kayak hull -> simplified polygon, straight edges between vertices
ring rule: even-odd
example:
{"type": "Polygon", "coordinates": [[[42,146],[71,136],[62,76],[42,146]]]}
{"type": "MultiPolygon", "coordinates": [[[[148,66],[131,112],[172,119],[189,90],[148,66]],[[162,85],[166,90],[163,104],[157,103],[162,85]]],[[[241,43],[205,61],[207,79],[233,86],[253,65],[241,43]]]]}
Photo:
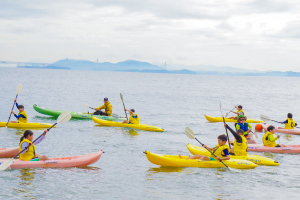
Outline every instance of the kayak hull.
{"type": "Polygon", "coordinates": [[[19,148],[17,147],[13,148],[0,148],[0,157],[2,158],[9,157],[13,157],[19,153],[19,148]]]}
{"type": "MultiPolygon", "coordinates": [[[[93,115],[89,113],[77,112],[70,112],[71,115],[73,119],[92,119],[92,116],[94,116],[94,117],[106,120],[114,120],[119,121],[123,121],[127,118],[115,118],[111,116],[93,115]]],[[[61,110],[55,110],[38,106],[35,103],[33,106],[34,110],[38,112],[39,113],[46,115],[57,117],[62,113],[65,111],[61,110]]]]}
{"type": "MultiPolygon", "coordinates": [[[[252,162],[258,165],[276,166],[280,165],[279,163],[272,159],[265,157],[257,155],[249,155],[249,154],[246,156],[238,156],[230,155],[230,158],[234,159],[238,159],[247,160],[252,162]]],[[[194,155],[197,154],[211,157],[211,153],[207,150],[205,148],[196,146],[191,144],[187,144],[187,147],[190,152],[194,155]]]]}
{"type": "MultiPolygon", "coordinates": [[[[149,161],[154,164],[163,166],[178,167],[188,167],[209,168],[217,168],[226,167],[221,162],[217,161],[205,161],[197,159],[188,159],[187,160],[188,156],[183,156],[183,159],[180,159],[178,155],[167,155],[155,154],[148,151],[145,151],[146,156],[149,161]]],[[[224,160],[224,163],[229,167],[239,169],[252,169],[258,166],[254,163],[246,160],[233,159],[229,159],[231,160],[224,160]]]]}
{"type": "MultiPolygon", "coordinates": [[[[213,117],[205,115],[205,118],[210,122],[223,122],[223,118],[221,117],[213,117]]],[[[246,122],[251,123],[263,123],[264,121],[257,119],[247,118],[246,122]]],[[[237,120],[226,118],[225,117],[225,122],[232,122],[237,123],[237,120]]]]}
{"type": "Polygon", "coordinates": [[[162,132],[165,130],[159,127],[154,126],[145,124],[130,124],[118,122],[108,121],[100,119],[94,117],[92,118],[94,122],[103,126],[121,127],[126,127],[136,129],[148,131],[161,132],[162,132]]]}
{"type": "MultiPolygon", "coordinates": [[[[0,122],[0,127],[5,127],[6,125],[7,123],[7,129],[8,128],[49,128],[54,124],[44,123],[10,123],[4,122],[0,122]]],[[[56,127],[55,125],[54,127],[56,127]]]]}
{"type": "MultiPolygon", "coordinates": [[[[289,134],[300,135],[300,129],[285,129],[283,128],[279,129],[279,127],[275,127],[275,133],[282,133],[289,134]]],[[[265,124],[262,124],[262,125],[263,128],[266,132],[269,125],[265,124]]]]}
{"type": "Polygon", "coordinates": [[[286,154],[284,153],[291,154],[300,153],[300,145],[287,145],[287,147],[267,147],[262,144],[248,144],[248,151],[257,152],[266,152],[279,153],[286,154]]]}
{"type": "MultiPolygon", "coordinates": [[[[86,166],[94,163],[98,161],[103,153],[102,149],[101,151],[95,152],[91,154],[78,156],[68,157],[56,158],[52,158],[52,160],[38,161],[21,161],[17,159],[14,160],[10,167],[11,168],[13,169],[18,168],[62,168],[79,167],[86,166]]],[[[8,160],[9,159],[0,159],[0,163],[2,163],[8,160]]]]}

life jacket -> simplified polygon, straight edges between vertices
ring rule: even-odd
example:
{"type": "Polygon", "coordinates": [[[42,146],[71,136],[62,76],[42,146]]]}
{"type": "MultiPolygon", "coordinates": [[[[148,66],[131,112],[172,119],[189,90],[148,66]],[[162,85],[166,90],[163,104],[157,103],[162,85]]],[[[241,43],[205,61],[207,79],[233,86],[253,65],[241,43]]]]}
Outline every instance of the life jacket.
{"type": "Polygon", "coordinates": [[[245,136],[241,135],[242,141],[242,143],[237,143],[236,139],[234,140],[233,147],[233,153],[237,156],[247,156],[247,138],[246,140],[245,136]]]}
{"type": "Polygon", "coordinates": [[[295,121],[291,118],[286,119],[288,120],[288,123],[285,123],[285,129],[294,129],[295,125],[295,121]]]}
{"type": "MultiPolygon", "coordinates": [[[[31,159],[36,157],[35,147],[36,146],[32,143],[28,148],[26,152],[22,154],[20,154],[19,159],[19,160],[30,161],[31,159]]],[[[20,153],[22,149],[21,148],[21,147],[24,142],[31,143],[31,141],[27,139],[23,139],[19,146],[19,151],[20,153]]]]}
{"type": "Polygon", "coordinates": [[[27,123],[28,122],[28,118],[26,112],[24,111],[20,112],[19,111],[18,115],[23,114],[21,115],[25,116],[25,120],[23,117],[18,118],[18,122],[21,123],[27,123]]]}
{"type": "Polygon", "coordinates": [[[262,139],[263,141],[264,146],[271,147],[276,147],[277,145],[275,141],[272,142],[271,140],[270,142],[268,136],[273,134],[270,132],[266,132],[263,137],[262,139]]]}
{"type": "Polygon", "coordinates": [[[111,106],[110,102],[108,102],[104,104],[105,110],[105,111],[109,117],[110,116],[112,115],[112,104],[111,106]]]}
{"type": "Polygon", "coordinates": [[[223,150],[228,149],[228,152],[230,152],[229,146],[227,145],[220,146],[219,144],[217,145],[213,148],[213,153],[218,157],[224,157],[226,156],[223,151],[223,150]]]}
{"type": "Polygon", "coordinates": [[[245,116],[244,111],[242,110],[238,111],[240,110],[237,110],[237,119],[240,114],[238,113],[241,112],[242,112],[242,115],[245,116]]]}
{"type": "Polygon", "coordinates": [[[235,127],[237,131],[238,130],[237,127],[238,124],[240,126],[240,130],[241,128],[244,132],[244,136],[248,136],[248,132],[247,132],[249,128],[248,125],[248,124],[246,121],[244,124],[240,123],[235,123],[235,127]]]}
{"type": "Polygon", "coordinates": [[[137,113],[135,113],[136,117],[135,119],[132,114],[131,116],[130,114],[130,117],[129,122],[132,124],[139,124],[139,117],[137,113]]]}

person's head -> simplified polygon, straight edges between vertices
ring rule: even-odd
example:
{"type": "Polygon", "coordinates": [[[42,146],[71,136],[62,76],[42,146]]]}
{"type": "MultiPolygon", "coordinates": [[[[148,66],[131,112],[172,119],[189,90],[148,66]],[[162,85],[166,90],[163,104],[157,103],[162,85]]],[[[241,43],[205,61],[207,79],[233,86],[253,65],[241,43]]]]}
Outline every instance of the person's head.
{"type": "Polygon", "coordinates": [[[273,133],[275,133],[275,127],[271,125],[266,129],[270,132],[273,133]]]}
{"type": "Polygon", "coordinates": [[[135,113],[135,110],[134,109],[130,109],[131,112],[135,113]]]}
{"type": "Polygon", "coordinates": [[[23,133],[23,135],[20,139],[20,141],[21,143],[23,139],[27,139],[31,141],[33,140],[33,132],[31,130],[27,130],[23,133]]]}
{"type": "Polygon", "coordinates": [[[292,118],[293,117],[292,113],[288,113],[287,116],[288,118],[292,118]]]}
{"type": "Polygon", "coordinates": [[[242,115],[239,115],[238,118],[238,122],[244,124],[246,119],[246,117],[242,115]]]}
{"type": "Polygon", "coordinates": [[[104,99],[104,103],[108,103],[108,98],[106,96],[104,99]]]}
{"type": "Polygon", "coordinates": [[[24,106],[22,105],[18,105],[18,108],[19,112],[25,111],[24,110],[24,106]]]}
{"type": "Polygon", "coordinates": [[[237,134],[242,135],[244,135],[244,133],[243,129],[239,129],[238,131],[237,129],[237,134]]]}
{"type": "Polygon", "coordinates": [[[242,110],[242,105],[239,105],[237,109],[238,110],[242,110]]]}
{"type": "Polygon", "coordinates": [[[224,134],[220,135],[218,137],[218,144],[221,146],[225,145],[227,141],[227,136],[224,134]]]}

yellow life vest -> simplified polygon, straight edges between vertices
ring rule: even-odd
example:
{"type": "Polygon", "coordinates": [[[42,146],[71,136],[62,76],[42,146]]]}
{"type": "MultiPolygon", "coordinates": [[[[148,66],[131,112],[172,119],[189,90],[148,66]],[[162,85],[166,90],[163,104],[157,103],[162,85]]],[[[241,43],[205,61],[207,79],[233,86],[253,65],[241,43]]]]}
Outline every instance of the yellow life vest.
{"type": "Polygon", "coordinates": [[[295,121],[291,118],[286,119],[288,120],[288,123],[285,123],[285,129],[294,129],[295,125],[295,121]]]}
{"type": "Polygon", "coordinates": [[[277,145],[275,141],[271,142],[273,141],[270,141],[268,137],[270,137],[268,136],[273,134],[270,132],[266,132],[263,137],[262,139],[263,141],[264,146],[271,147],[276,147],[277,145]]]}
{"type": "Polygon", "coordinates": [[[223,150],[228,149],[228,154],[230,151],[229,146],[227,145],[220,146],[219,144],[217,145],[213,148],[213,153],[218,157],[224,157],[226,156],[223,151],[223,150]]]}
{"type": "Polygon", "coordinates": [[[240,114],[238,113],[242,112],[242,115],[245,116],[244,112],[241,108],[240,112],[238,109],[237,112],[237,119],[240,114]]]}
{"type": "Polygon", "coordinates": [[[106,102],[108,103],[105,103],[101,106],[98,108],[95,109],[98,110],[105,109],[105,111],[109,117],[110,116],[112,115],[112,104],[111,106],[110,102],[106,102]]]}
{"type": "Polygon", "coordinates": [[[241,135],[242,141],[242,143],[237,143],[236,139],[234,140],[233,149],[233,153],[237,156],[247,156],[247,140],[244,135],[241,135]]]}
{"type": "MultiPolygon", "coordinates": [[[[19,160],[30,161],[31,159],[36,157],[35,147],[36,146],[32,143],[28,148],[26,152],[22,154],[20,154],[19,160]]],[[[23,139],[19,146],[19,151],[20,153],[22,149],[21,148],[21,147],[24,142],[31,143],[31,141],[27,139],[23,139]]]]}
{"type": "Polygon", "coordinates": [[[21,114],[26,117],[25,119],[22,117],[18,118],[18,122],[21,123],[27,123],[28,122],[28,118],[26,112],[24,111],[20,112],[17,114],[19,115],[21,114]]]}
{"type": "Polygon", "coordinates": [[[133,117],[133,115],[130,115],[129,123],[130,122],[132,124],[139,124],[139,117],[137,113],[134,114],[136,114],[136,118],[133,117]]]}

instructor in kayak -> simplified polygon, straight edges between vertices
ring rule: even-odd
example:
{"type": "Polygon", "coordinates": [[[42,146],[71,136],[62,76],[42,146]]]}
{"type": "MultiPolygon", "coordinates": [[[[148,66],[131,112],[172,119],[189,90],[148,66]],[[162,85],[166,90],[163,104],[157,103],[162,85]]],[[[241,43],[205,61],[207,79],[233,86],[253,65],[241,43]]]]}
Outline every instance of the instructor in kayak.
{"type": "Polygon", "coordinates": [[[121,123],[135,124],[139,124],[139,117],[137,113],[136,113],[134,109],[129,109],[131,110],[125,109],[125,113],[127,110],[130,114],[130,117],[129,122],[126,120],[125,120],[121,123]]]}
{"type": "Polygon", "coordinates": [[[111,116],[112,114],[112,106],[108,100],[108,99],[106,96],[104,99],[104,104],[101,106],[97,108],[95,108],[96,112],[95,110],[94,115],[100,115],[111,116]],[[103,109],[105,109],[105,111],[100,111],[103,109]]]}
{"type": "Polygon", "coordinates": [[[51,159],[44,155],[42,155],[36,154],[35,145],[39,144],[43,139],[44,141],[47,131],[48,130],[45,130],[43,136],[41,137],[33,143],[32,144],[33,138],[33,132],[30,130],[26,130],[23,135],[20,139],[19,152],[20,152],[23,150],[27,147],[28,149],[24,152],[20,154],[19,160],[28,161],[32,161],[47,160],[51,160],[51,159]]]}
{"type": "Polygon", "coordinates": [[[26,112],[24,111],[24,107],[23,105],[19,105],[17,102],[17,99],[13,100],[15,101],[16,107],[17,107],[19,111],[18,115],[15,114],[13,110],[11,111],[18,120],[19,121],[11,121],[11,123],[26,123],[28,122],[28,118],[26,112]]]}

